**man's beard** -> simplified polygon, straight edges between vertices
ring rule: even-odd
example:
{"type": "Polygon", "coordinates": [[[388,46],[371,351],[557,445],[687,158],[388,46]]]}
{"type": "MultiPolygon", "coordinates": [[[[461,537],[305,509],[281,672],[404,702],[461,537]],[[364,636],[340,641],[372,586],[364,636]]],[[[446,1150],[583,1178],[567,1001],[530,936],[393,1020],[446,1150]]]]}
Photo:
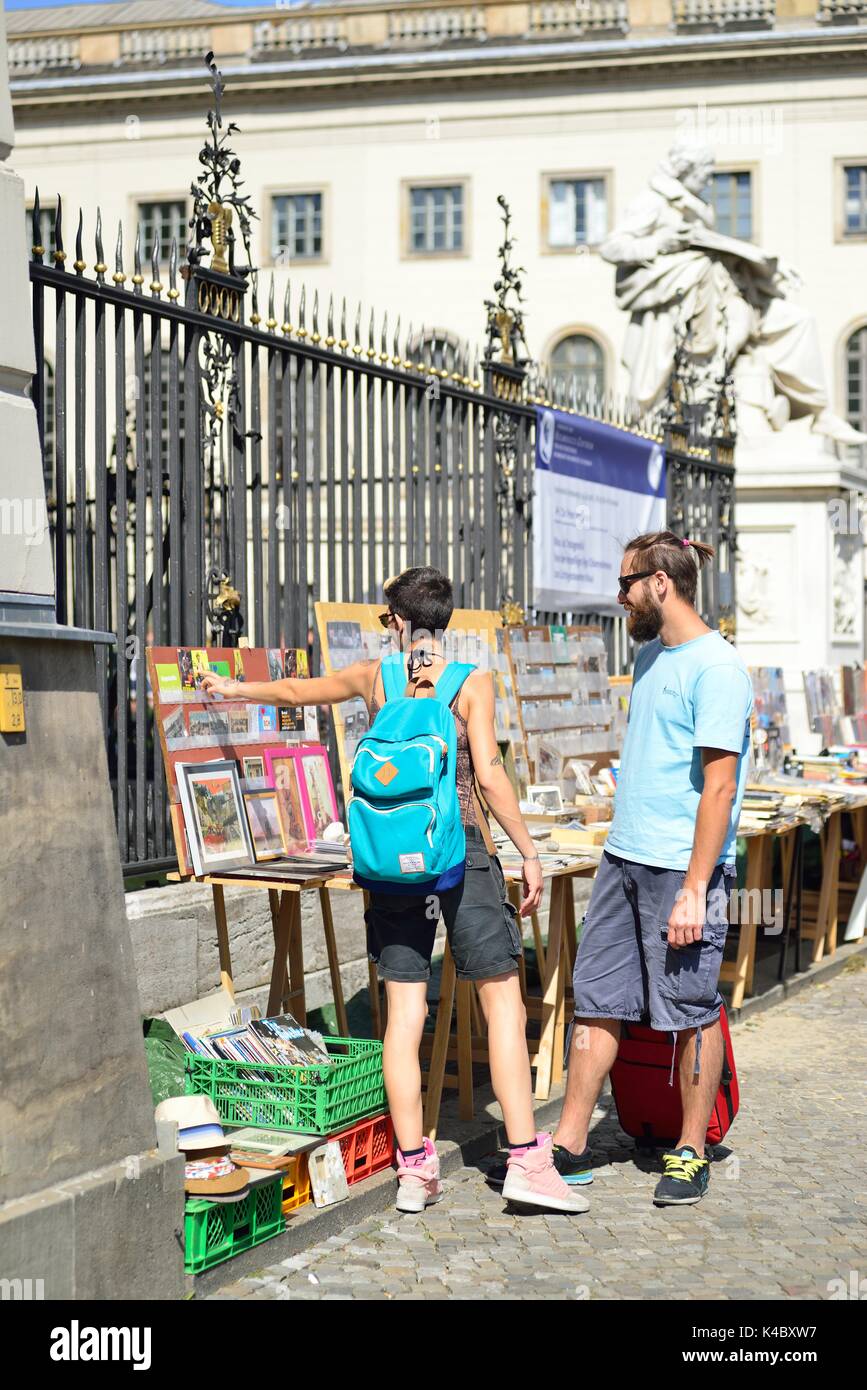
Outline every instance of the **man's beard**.
{"type": "Polygon", "coordinates": [[[646,603],[640,608],[634,607],[628,619],[628,631],[631,638],[637,642],[646,642],[652,640],[658,636],[663,624],[663,613],[661,605],[653,597],[648,597],[646,603]]]}

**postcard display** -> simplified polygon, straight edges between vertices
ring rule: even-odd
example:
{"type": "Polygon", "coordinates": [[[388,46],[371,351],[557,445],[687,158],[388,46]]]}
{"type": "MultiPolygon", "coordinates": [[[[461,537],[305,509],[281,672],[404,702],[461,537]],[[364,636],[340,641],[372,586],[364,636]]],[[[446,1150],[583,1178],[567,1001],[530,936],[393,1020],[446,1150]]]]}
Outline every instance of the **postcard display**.
{"type": "MultiPolygon", "coordinates": [[[[456,609],[444,635],[443,650],[448,659],[468,661],[492,672],[494,678],[496,734],[499,743],[507,748],[505,766],[521,795],[529,782],[529,771],[505,629],[500,614],[493,611],[456,609]]],[[[390,636],[379,621],[386,604],[345,604],[316,602],[315,610],[326,671],[331,673],[360,660],[379,658],[395,649],[390,636]]],[[[369,730],[369,715],[363,699],[357,698],[333,707],[344,792],[349,788],[349,770],[359,741],[369,730]]]]}
{"type": "Polygon", "coordinates": [[[750,667],[749,671],[754,693],[754,710],[751,722],[753,753],[756,767],[777,770],[782,767],[784,748],[790,744],[790,739],[783,669],[778,667],[750,667]]]}
{"type": "Polygon", "coordinates": [[[555,626],[517,626],[508,628],[508,641],[521,721],[534,783],[555,782],[568,788],[575,775],[570,776],[570,763],[589,763],[595,768],[616,754],[617,746],[607,670],[607,650],[597,627],[555,626]]]}
{"type": "Polygon", "coordinates": [[[867,743],[867,693],[864,667],[854,665],[802,673],[811,731],[821,734],[823,745],[867,743]]]}
{"type": "Polygon", "coordinates": [[[803,672],[803,678],[810,730],[820,735],[824,746],[829,746],[843,741],[841,725],[843,714],[840,670],[838,668],[803,672]]]}
{"type": "Polygon", "coordinates": [[[325,748],[319,743],[315,706],[277,707],[203,694],[202,677],[209,671],[242,682],[309,677],[307,653],[304,649],[211,648],[196,649],[156,647],[147,649],[148,672],[154,696],[155,722],[162,750],[171,807],[171,819],[181,874],[197,876],[240,868],[304,851],[338,815],[325,748]]]}

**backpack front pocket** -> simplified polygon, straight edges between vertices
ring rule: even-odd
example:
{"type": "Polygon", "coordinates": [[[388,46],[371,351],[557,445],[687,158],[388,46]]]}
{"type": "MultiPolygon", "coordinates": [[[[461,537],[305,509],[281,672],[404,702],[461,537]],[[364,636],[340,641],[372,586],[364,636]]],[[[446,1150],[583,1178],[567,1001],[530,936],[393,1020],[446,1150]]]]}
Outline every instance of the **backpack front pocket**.
{"type": "Polygon", "coordinates": [[[439,871],[434,863],[434,834],[437,822],[437,810],[433,804],[420,802],[395,807],[378,807],[356,794],[349,802],[347,815],[352,847],[354,873],[358,876],[410,883],[432,877],[439,871]]]}
{"type": "Polygon", "coordinates": [[[431,737],[393,744],[383,741],[370,740],[359,747],[352,765],[351,781],[354,792],[373,802],[414,800],[433,796],[446,748],[441,740],[431,737]]]}

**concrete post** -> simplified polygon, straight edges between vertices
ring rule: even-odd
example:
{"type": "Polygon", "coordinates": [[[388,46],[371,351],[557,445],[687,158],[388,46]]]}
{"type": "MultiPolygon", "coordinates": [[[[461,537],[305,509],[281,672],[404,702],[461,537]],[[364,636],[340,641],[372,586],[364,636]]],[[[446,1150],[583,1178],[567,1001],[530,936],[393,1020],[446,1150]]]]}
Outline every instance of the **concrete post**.
{"type": "Polygon", "coordinates": [[[0,664],[21,668],[26,729],[0,734],[0,955],[3,961],[0,1019],[0,1280],[14,1298],[37,1288],[49,1299],[172,1298],[182,1291],[183,1160],[159,1154],[142,1040],[138,993],[122,883],[95,674],[94,644],[112,637],[55,626],[53,573],[36,414],[26,390],[34,367],[23,184],[8,165],[14,142],[3,13],[0,9],[0,245],[4,248],[0,305],[0,664]]]}

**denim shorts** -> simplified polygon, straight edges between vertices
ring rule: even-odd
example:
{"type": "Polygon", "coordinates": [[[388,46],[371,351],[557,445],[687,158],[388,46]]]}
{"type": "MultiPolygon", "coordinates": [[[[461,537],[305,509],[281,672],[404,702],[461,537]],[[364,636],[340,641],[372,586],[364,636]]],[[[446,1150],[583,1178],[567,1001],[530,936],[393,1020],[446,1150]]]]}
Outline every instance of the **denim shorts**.
{"type": "Polygon", "coordinates": [[[722,1003],[718,983],[727,931],[729,900],[735,880],[734,866],[716,865],[707,890],[707,914],[700,941],[675,949],[667,943],[668,920],[687,871],[648,866],[604,852],[598,869],[575,963],[573,979],[575,1018],[603,1018],[648,1023],[656,1030],[674,1032],[708,1025],[718,1017],[722,1003]]]}
{"type": "Polygon", "coordinates": [[[425,897],[370,893],[365,917],[369,958],[378,964],[380,978],[399,982],[423,982],[430,979],[432,952],[440,915],[444,918],[458,979],[480,980],[515,971],[523,950],[516,909],[508,900],[503,871],[498,858],[488,854],[478,827],[466,826],[466,867],[463,882],[439,894],[438,904],[425,897]]]}

